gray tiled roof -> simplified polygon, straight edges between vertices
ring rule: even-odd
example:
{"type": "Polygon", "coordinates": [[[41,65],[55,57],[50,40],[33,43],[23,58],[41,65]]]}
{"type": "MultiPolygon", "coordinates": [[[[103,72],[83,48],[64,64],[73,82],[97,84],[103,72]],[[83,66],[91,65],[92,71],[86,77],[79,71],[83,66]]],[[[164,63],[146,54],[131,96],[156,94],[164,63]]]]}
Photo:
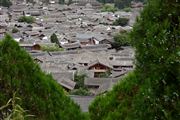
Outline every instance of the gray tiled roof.
{"type": "Polygon", "coordinates": [[[89,49],[87,50],[92,49],[101,49],[108,50],[106,49],[111,48],[111,45],[107,44],[96,44],[98,45],[93,45],[85,46],[81,46],[82,49],[89,49]]]}
{"type": "Polygon", "coordinates": [[[57,80],[58,83],[64,87],[71,90],[74,89],[74,88],[76,84],[73,80],[72,82],[73,78],[73,73],[71,72],[60,72],[56,73],[52,73],[53,78],[56,80],[57,80]]]}
{"type": "Polygon", "coordinates": [[[119,81],[119,78],[85,78],[84,84],[88,86],[100,86],[104,84],[105,83],[111,82],[115,82],[119,81]]]}
{"type": "Polygon", "coordinates": [[[110,90],[114,84],[116,84],[119,80],[120,82],[121,78],[86,78],[84,82],[85,85],[90,86],[98,86],[99,87],[95,92],[96,95],[103,93],[110,90]]]}
{"type": "Polygon", "coordinates": [[[88,108],[91,103],[95,98],[95,96],[79,96],[71,95],[70,98],[74,100],[74,102],[78,104],[83,112],[88,112],[88,108]]]}
{"type": "Polygon", "coordinates": [[[66,49],[79,48],[80,46],[80,44],[78,43],[70,43],[62,45],[61,46],[66,49]]]}

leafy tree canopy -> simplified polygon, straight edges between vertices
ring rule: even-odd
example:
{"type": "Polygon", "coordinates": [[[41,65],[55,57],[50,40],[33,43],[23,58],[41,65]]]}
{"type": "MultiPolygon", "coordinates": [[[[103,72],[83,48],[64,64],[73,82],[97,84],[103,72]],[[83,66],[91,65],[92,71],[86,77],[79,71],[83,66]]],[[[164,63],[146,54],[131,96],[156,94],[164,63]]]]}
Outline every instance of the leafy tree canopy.
{"type": "Polygon", "coordinates": [[[54,33],[53,33],[50,38],[50,39],[52,43],[56,43],[60,48],[60,44],[56,34],[54,33]]]}

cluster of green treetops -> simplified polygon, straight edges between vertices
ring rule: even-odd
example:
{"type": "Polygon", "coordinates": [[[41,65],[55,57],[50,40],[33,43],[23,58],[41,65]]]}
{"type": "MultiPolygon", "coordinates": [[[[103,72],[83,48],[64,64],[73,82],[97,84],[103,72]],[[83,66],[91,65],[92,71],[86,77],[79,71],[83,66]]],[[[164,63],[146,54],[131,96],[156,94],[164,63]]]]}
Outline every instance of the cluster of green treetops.
{"type": "Polygon", "coordinates": [[[12,5],[11,1],[9,0],[0,0],[0,6],[8,7],[12,5]]]}
{"type": "MultiPolygon", "coordinates": [[[[86,118],[84,114],[81,111],[78,105],[75,104],[65,93],[60,85],[53,79],[51,75],[46,74],[42,72],[39,66],[24,49],[21,49],[17,43],[8,35],[0,42],[0,107],[5,105],[13,96],[15,92],[17,97],[21,99],[17,104],[21,106],[24,110],[28,110],[26,114],[35,115],[29,118],[31,120],[35,119],[36,120],[85,120],[86,118]]],[[[0,120],[4,114],[11,112],[13,103],[6,108],[0,110],[0,120]]]]}
{"type": "Polygon", "coordinates": [[[180,117],[180,98],[179,100],[180,92],[180,10],[180,0],[149,0],[146,6],[137,21],[130,35],[132,40],[132,44],[135,48],[136,52],[136,58],[135,62],[136,66],[135,71],[126,76],[119,84],[114,87],[112,91],[98,97],[94,101],[89,108],[89,112],[91,120],[178,120],[180,117]]]}

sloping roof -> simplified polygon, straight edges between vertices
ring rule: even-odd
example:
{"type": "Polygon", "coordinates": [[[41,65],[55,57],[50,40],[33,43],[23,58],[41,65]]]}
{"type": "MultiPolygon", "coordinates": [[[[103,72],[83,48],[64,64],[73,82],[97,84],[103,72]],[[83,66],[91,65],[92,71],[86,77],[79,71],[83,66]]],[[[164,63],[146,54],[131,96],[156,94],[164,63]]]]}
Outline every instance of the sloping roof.
{"type": "Polygon", "coordinates": [[[114,78],[118,78],[124,75],[129,71],[125,70],[121,70],[123,71],[119,72],[112,71],[110,77],[114,78]]]}
{"type": "Polygon", "coordinates": [[[91,32],[86,32],[88,33],[78,33],[76,34],[76,38],[81,41],[83,40],[87,40],[93,38],[97,39],[99,41],[104,40],[102,39],[106,39],[100,34],[99,34],[91,32]]]}
{"type": "Polygon", "coordinates": [[[76,36],[77,39],[80,40],[86,40],[91,38],[95,36],[94,35],[86,33],[83,34],[77,33],[76,36]]]}
{"type": "Polygon", "coordinates": [[[33,16],[40,16],[41,14],[40,10],[29,10],[25,13],[32,15],[33,16]]]}
{"type": "Polygon", "coordinates": [[[60,72],[56,73],[52,73],[52,74],[54,78],[55,79],[59,81],[61,81],[66,78],[72,80],[73,80],[73,73],[71,72],[60,72]]]}
{"type": "Polygon", "coordinates": [[[112,88],[112,84],[111,81],[106,83],[105,83],[100,86],[95,92],[96,95],[101,94],[108,91],[112,88]]]}
{"type": "Polygon", "coordinates": [[[95,98],[95,96],[82,96],[70,95],[70,98],[74,100],[74,102],[78,104],[83,112],[88,112],[88,108],[91,103],[95,98]]]}
{"type": "Polygon", "coordinates": [[[116,65],[121,66],[133,66],[133,60],[112,60],[110,63],[111,65],[116,66],[116,65]]]}
{"type": "Polygon", "coordinates": [[[71,43],[60,45],[65,49],[71,49],[76,48],[80,48],[80,44],[76,42],[77,43],[71,43]]]}
{"type": "Polygon", "coordinates": [[[95,92],[96,95],[103,93],[110,90],[114,84],[115,84],[120,80],[122,79],[120,78],[86,78],[84,82],[86,84],[84,85],[91,86],[99,86],[99,87],[95,92]]]}
{"type": "Polygon", "coordinates": [[[73,78],[73,73],[71,72],[60,72],[62,73],[58,72],[60,73],[52,73],[53,78],[56,80],[57,80],[58,83],[64,87],[71,90],[74,89],[74,88],[76,84],[73,80],[72,82],[73,78]]]}
{"type": "Polygon", "coordinates": [[[75,62],[80,63],[89,63],[95,61],[97,59],[97,55],[93,52],[85,50],[84,52],[77,54],[75,59],[74,60],[75,62]]]}
{"type": "Polygon", "coordinates": [[[82,46],[81,45],[82,49],[106,49],[111,48],[111,45],[109,44],[99,44],[95,45],[90,45],[86,46],[82,46]]]}
{"type": "Polygon", "coordinates": [[[87,66],[87,70],[88,69],[93,66],[97,64],[100,64],[109,68],[112,69],[112,66],[109,66],[111,65],[106,62],[102,62],[104,61],[98,59],[98,60],[92,62],[87,66]]]}
{"type": "Polygon", "coordinates": [[[22,43],[18,45],[21,47],[32,47],[37,45],[40,46],[39,44],[22,44],[22,43]]]}
{"type": "Polygon", "coordinates": [[[119,81],[119,78],[85,78],[84,84],[88,86],[100,86],[104,84],[105,83],[107,83],[111,81],[111,82],[115,83],[119,81]]]}
{"type": "Polygon", "coordinates": [[[67,80],[63,80],[59,82],[57,83],[59,83],[64,87],[68,89],[73,90],[76,84],[74,81],[66,79],[67,80]]]}
{"type": "Polygon", "coordinates": [[[15,4],[11,6],[10,5],[10,10],[12,10],[14,12],[22,12],[26,10],[27,8],[27,6],[22,4],[15,5],[15,4]]]}

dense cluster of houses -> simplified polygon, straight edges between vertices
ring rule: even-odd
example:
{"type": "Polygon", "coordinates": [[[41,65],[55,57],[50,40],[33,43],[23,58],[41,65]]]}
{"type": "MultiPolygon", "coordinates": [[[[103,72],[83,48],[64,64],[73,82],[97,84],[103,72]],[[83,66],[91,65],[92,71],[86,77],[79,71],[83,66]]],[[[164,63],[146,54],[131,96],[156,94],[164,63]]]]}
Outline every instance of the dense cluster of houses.
{"type": "Polygon", "coordinates": [[[18,4],[13,4],[10,8],[0,7],[0,40],[5,35],[3,34],[7,32],[11,34],[17,42],[20,42],[20,44],[40,44],[47,43],[51,44],[50,40],[50,36],[54,33],[58,36],[59,42],[64,49],[69,50],[89,47],[90,46],[104,47],[104,44],[108,44],[113,42],[113,35],[121,31],[126,30],[130,30],[135,20],[129,18],[134,18],[135,12],[127,12],[119,11],[114,13],[104,12],[100,12],[100,9],[96,9],[99,7],[99,4],[95,5],[94,6],[88,3],[84,6],[79,5],[77,4],[73,4],[69,6],[65,5],[61,5],[54,3],[48,5],[44,5],[34,4],[36,5],[28,4],[24,3],[26,2],[22,2],[18,4]],[[113,26],[112,23],[120,17],[125,17],[130,19],[129,25],[125,27],[117,26],[113,26]],[[36,19],[34,23],[30,24],[23,22],[18,22],[18,19],[22,16],[32,16],[36,19]],[[13,32],[13,29],[17,29],[17,32],[13,32]]]}
{"type": "Polygon", "coordinates": [[[113,41],[113,36],[121,31],[128,31],[132,29],[132,25],[134,24],[136,16],[139,14],[138,9],[132,8],[135,9],[131,12],[118,11],[114,13],[108,12],[103,12],[98,8],[102,5],[95,1],[90,1],[81,2],[85,0],[76,0],[77,2],[71,5],[60,5],[56,3],[57,1],[50,0],[50,2],[47,6],[41,3],[37,4],[28,4],[23,0],[20,2],[16,0],[10,8],[0,7],[0,40],[4,37],[5,33],[11,34],[14,39],[18,42],[21,47],[26,49],[39,64],[43,71],[52,74],[55,80],[68,91],[74,90],[76,83],[74,80],[74,74],[85,74],[86,76],[84,83],[88,88],[93,95],[101,94],[111,89],[113,85],[119,81],[123,76],[134,68],[133,62],[134,56],[134,50],[130,47],[124,47],[123,50],[118,51],[111,49],[111,44],[113,41]],[[51,52],[44,52],[40,50],[42,45],[50,46],[55,44],[50,42],[50,37],[54,32],[57,36],[59,41],[60,46],[65,49],[63,51],[51,52]],[[124,27],[120,26],[113,26],[112,23],[120,17],[124,17],[129,19],[128,25],[124,27]],[[35,22],[30,24],[23,22],[18,22],[18,18],[22,16],[32,16],[35,18],[35,22]],[[13,29],[16,29],[16,32],[13,32],[13,29]]]}
{"type": "Polygon", "coordinates": [[[48,73],[51,73],[54,78],[66,89],[69,90],[73,90],[76,84],[74,81],[74,76],[76,73],[79,74],[85,74],[86,76],[84,85],[88,87],[93,94],[96,95],[103,93],[109,90],[113,85],[114,84],[118,82],[122,76],[133,69],[134,50],[132,48],[128,47],[124,47],[124,50],[122,50],[118,52],[114,50],[101,50],[97,49],[85,50],[86,49],[81,50],[65,51],[61,52],[57,52],[31,53],[34,58],[40,65],[42,69],[43,70],[48,73]]]}

